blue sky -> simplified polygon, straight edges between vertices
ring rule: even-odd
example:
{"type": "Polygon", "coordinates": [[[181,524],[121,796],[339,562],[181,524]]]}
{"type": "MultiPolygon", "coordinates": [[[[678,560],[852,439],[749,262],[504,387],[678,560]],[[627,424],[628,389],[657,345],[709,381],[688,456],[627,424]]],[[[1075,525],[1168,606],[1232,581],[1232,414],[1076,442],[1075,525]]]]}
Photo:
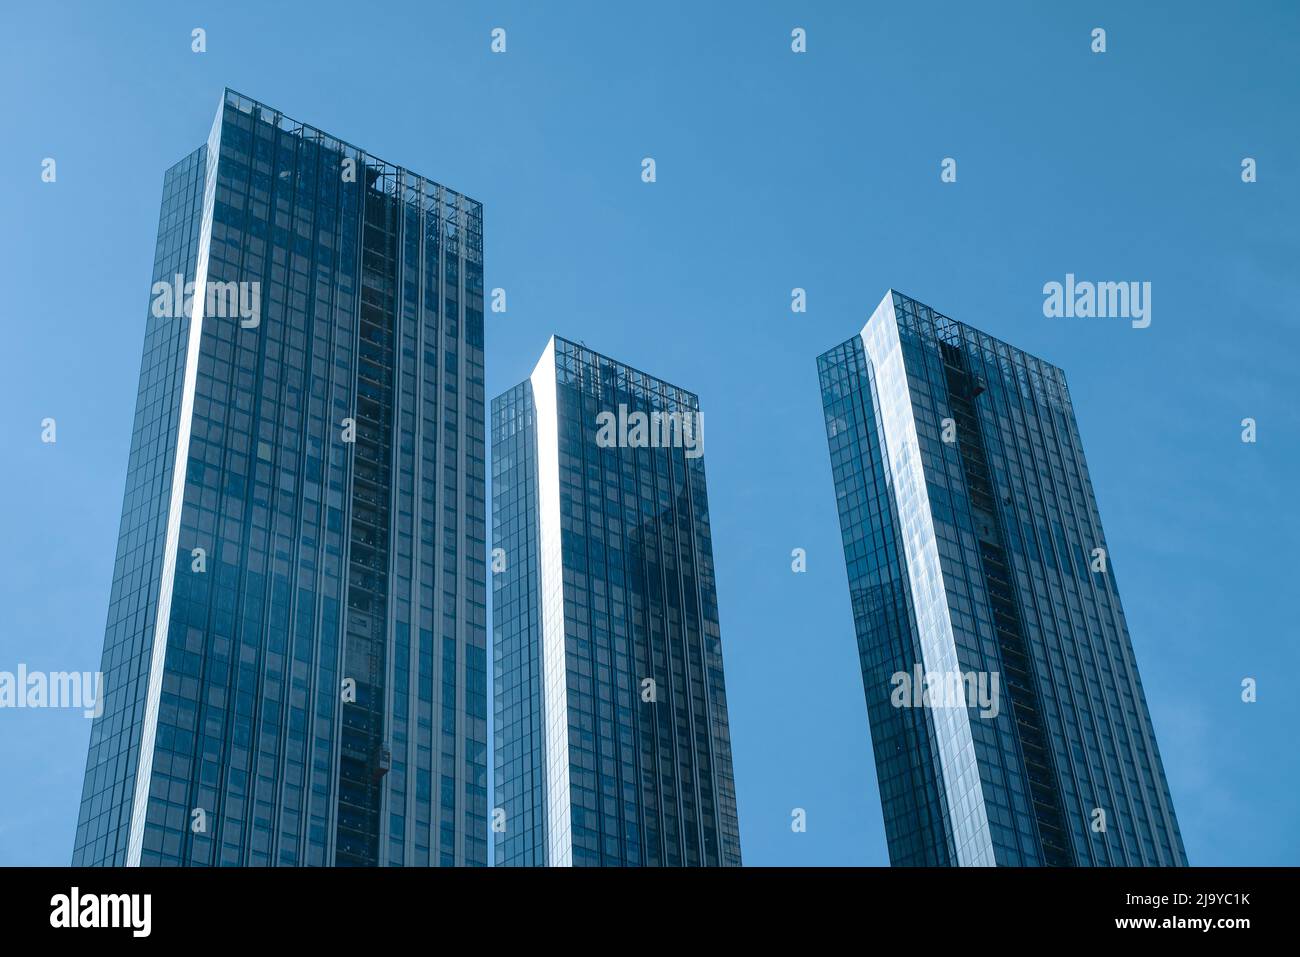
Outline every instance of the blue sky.
{"type": "MultiPolygon", "coordinates": [[[[1066,369],[1137,656],[1191,863],[1299,864],[1297,725],[1295,592],[1300,195],[1297,186],[1300,8],[1285,2],[1235,6],[1176,3],[835,4],[503,3],[272,4],[110,4],[8,5],[1,17],[0,283],[4,288],[0,501],[0,669],[98,669],[125,474],[163,170],[203,142],[225,85],[484,202],[487,286],[507,289],[508,313],[487,316],[488,397],[525,378],[553,331],[698,392],[709,423],[707,462],[743,851],[747,864],[887,864],[816,378],[815,356],[854,334],[891,286],[1066,369]],[[1043,317],[1043,284],[1065,278],[1152,282],[1152,323],[1043,317]],[[807,289],[808,313],[791,314],[791,288],[807,289]],[[57,418],[58,444],[40,442],[40,421],[57,418]],[[1241,443],[1240,420],[1257,419],[1258,443],[1241,443]],[[507,29],[507,53],[489,52],[492,28],[507,29]],[[790,572],[793,547],[808,550],[807,574],[790,572]],[[807,29],[808,53],[790,52],[792,28],[807,29]],[[1256,677],[1260,700],[1242,704],[1240,682],[1256,677]],[[791,833],[791,808],[807,809],[808,832],[791,833]],[[940,183],[942,158],[957,159],[957,183],[940,183]],[[208,53],[190,52],[192,28],[206,28],[208,53]],[[1257,159],[1258,183],[1241,182],[1242,158],[1257,159]],[[1107,29],[1107,53],[1090,52],[1090,31],[1107,29]],[[41,183],[42,158],[57,159],[57,183],[41,183]],[[656,159],[657,183],[640,181],[645,156],[656,159]]],[[[77,711],[0,711],[0,864],[66,863],[70,858],[90,724],[77,711]]]]}

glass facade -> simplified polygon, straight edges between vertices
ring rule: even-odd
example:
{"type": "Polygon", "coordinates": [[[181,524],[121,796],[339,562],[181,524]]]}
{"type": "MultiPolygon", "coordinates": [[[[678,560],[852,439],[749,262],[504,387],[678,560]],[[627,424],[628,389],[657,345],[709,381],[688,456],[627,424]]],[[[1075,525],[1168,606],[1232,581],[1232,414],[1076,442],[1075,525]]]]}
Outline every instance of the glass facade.
{"type": "MultiPolygon", "coordinates": [[[[189,321],[188,317],[155,317],[149,309],[124,498],[102,660],[104,712],[93,721],[73,863],[122,866],[126,860],[126,848],[154,630],[173,479],[189,321]]],[[[204,145],[165,173],[153,277],[153,282],[167,281],[177,274],[193,279],[199,239],[207,155],[204,145]]]]}
{"type": "Polygon", "coordinates": [[[609,419],[643,413],[649,422],[692,422],[697,443],[702,434],[697,396],[559,337],[552,338],[531,377],[493,402],[493,556],[495,717],[496,863],[505,865],[598,866],[740,865],[740,850],[702,446],[673,440],[666,426],[658,442],[610,440],[609,419]]]}
{"type": "Polygon", "coordinates": [[[160,316],[153,288],[104,654],[105,712],[94,724],[74,853],[74,865],[454,865],[487,863],[486,547],[481,205],[227,89],[207,144],[166,174],[154,280],[194,282],[194,311],[160,316]]]}
{"type": "Polygon", "coordinates": [[[891,290],[858,335],[818,358],[819,377],[889,854],[894,865],[1168,866],[1188,863],[1135,660],[1065,378],[1061,370],[891,290]],[[909,692],[917,684],[936,690],[944,679],[961,692],[955,698],[909,692]]]}

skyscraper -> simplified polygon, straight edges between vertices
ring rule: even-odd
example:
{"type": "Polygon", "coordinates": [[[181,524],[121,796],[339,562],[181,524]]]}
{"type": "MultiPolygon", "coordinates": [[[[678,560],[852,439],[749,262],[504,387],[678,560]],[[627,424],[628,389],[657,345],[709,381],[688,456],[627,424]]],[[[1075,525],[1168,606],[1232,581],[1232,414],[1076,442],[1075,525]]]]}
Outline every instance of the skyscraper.
{"type": "Polygon", "coordinates": [[[93,724],[74,853],[75,865],[423,865],[487,863],[485,526],[482,220],[480,204],[227,89],[207,142],[165,174],[151,299],[103,658],[105,711],[93,724]]]}
{"type": "Polygon", "coordinates": [[[493,401],[493,599],[495,710],[496,861],[500,865],[740,865],[740,853],[698,397],[563,338],[552,337],[530,378],[493,401]]]}
{"type": "Polygon", "coordinates": [[[1065,378],[1059,369],[891,290],[858,335],[819,357],[819,376],[889,855],[894,865],[1186,865],[1186,857],[1135,660],[1065,378]]]}

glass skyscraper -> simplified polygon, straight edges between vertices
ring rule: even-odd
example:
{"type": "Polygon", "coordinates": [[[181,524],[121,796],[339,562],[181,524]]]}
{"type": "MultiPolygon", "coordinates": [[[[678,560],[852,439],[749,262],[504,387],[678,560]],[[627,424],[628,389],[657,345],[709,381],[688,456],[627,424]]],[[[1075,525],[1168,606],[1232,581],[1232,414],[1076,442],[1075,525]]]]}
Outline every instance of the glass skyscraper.
{"type": "Polygon", "coordinates": [[[1066,382],[1061,370],[891,290],[858,335],[819,357],[818,368],[859,652],[890,858],[894,865],[972,865],[1137,866],[1186,865],[1187,861],[1135,660],[1066,382]]]}
{"type": "Polygon", "coordinates": [[[482,219],[480,204],[227,89],[207,143],[166,173],[131,450],[103,656],[105,711],[93,724],[74,853],[77,865],[455,865],[487,863],[487,722],[482,219]]]}
{"type": "Polygon", "coordinates": [[[698,397],[570,341],[552,337],[530,378],[493,401],[493,597],[495,716],[496,862],[500,865],[740,865],[740,853],[698,397]]]}

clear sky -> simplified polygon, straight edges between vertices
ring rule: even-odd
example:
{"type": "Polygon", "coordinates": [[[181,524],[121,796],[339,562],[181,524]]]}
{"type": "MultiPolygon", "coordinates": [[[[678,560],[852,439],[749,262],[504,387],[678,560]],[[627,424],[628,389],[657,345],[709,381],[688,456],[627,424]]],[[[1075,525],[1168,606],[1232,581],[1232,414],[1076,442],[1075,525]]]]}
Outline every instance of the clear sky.
{"type": "MultiPolygon", "coordinates": [[[[487,286],[507,289],[508,313],[486,316],[488,398],[526,377],[553,331],[699,393],[707,422],[707,467],[743,852],[747,864],[887,864],[814,358],[855,333],[890,286],[1065,368],[1187,853],[1193,864],[1300,864],[1296,613],[1297,331],[1300,300],[1299,7],[1293,3],[952,3],[533,3],[223,3],[6,4],[0,16],[0,272],[3,372],[0,376],[0,669],[97,670],[120,515],[163,171],[204,141],[225,85],[484,202],[487,286]],[[1043,285],[1066,277],[1152,283],[1152,324],[1043,316],[1043,285]],[[807,289],[807,313],[791,313],[791,288],[807,289]],[[1242,678],[1258,679],[1258,702],[1241,702],[1242,678]],[[57,419],[57,444],[40,442],[43,418],[57,419]],[[192,28],[207,29],[207,53],[191,53],[192,28]],[[1242,418],[1258,420],[1258,442],[1241,442],[1242,418]],[[1092,28],[1106,28],[1107,52],[1090,52],[1092,28]],[[808,572],[791,573],[794,547],[807,549],[808,572]],[[506,29],[506,53],[489,51],[492,28],[506,29]],[[1242,158],[1257,160],[1258,182],[1242,183],[1242,158]],[[807,833],[790,831],[794,807],[807,809],[807,833]],[[791,52],[793,28],[807,29],[807,53],[791,52]],[[56,158],[57,182],[41,182],[42,158],[56,158]],[[943,158],[957,160],[957,182],[940,182],[943,158]],[[657,183],[641,182],[642,158],[655,158],[657,183]]],[[[0,864],[69,862],[90,725],[79,711],[0,711],[0,864]]]]}

